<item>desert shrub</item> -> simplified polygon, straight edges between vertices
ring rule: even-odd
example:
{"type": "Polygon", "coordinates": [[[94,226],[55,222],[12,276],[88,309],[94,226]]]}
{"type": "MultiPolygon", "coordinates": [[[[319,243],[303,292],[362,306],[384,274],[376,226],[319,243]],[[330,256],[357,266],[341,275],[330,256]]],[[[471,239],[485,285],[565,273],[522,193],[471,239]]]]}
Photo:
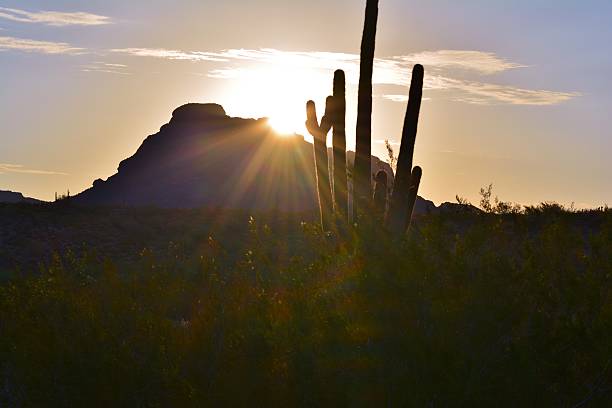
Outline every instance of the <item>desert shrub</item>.
{"type": "Polygon", "coordinates": [[[392,240],[376,225],[360,225],[347,240],[338,240],[308,222],[289,230],[252,218],[245,222],[239,246],[229,238],[194,232],[190,242],[172,241],[162,250],[139,250],[135,262],[125,263],[100,255],[96,248],[61,253],[42,263],[38,271],[20,271],[0,285],[0,406],[93,406],[326,405],[463,406],[571,406],[586,401],[604,406],[612,381],[612,301],[611,284],[612,222],[609,210],[591,214],[585,230],[585,214],[551,211],[548,207],[526,214],[441,214],[420,218],[406,240],[392,240]]]}

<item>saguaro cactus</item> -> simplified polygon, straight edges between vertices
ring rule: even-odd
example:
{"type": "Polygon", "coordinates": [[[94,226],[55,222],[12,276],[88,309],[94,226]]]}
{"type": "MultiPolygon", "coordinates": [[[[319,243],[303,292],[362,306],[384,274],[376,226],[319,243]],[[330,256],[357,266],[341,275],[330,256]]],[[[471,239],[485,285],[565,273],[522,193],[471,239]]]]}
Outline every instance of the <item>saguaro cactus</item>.
{"type": "Polygon", "coordinates": [[[338,219],[346,220],[348,213],[348,194],[346,164],[346,137],[345,126],[346,106],[345,73],[341,69],[334,72],[333,93],[333,189],[335,209],[338,219]]]}
{"type": "Polygon", "coordinates": [[[411,216],[421,175],[420,169],[412,170],[413,157],[418,125],[418,118],[421,104],[424,72],[423,66],[418,64],[413,67],[411,84],[407,109],[405,117],[402,139],[398,161],[393,191],[386,222],[387,228],[393,233],[397,235],[404,233],[411,220],[406,217],[411,216]],[[411,188],[418,177],[414,194],[411,194],[411,188]],[[416,177],[412,181],[412,175],[416,177]]]}
{"type": "MultiPolygon", "coordinates": [[[[422,65],[414,65],[408,105],[405,117],[396,175],[392,195],[387,207],[387,176],[379,172],[376,178],[376,191],[372,198],[371,165],[371,126],[372,104],[372,81],[374,61],[376,29],[378,16],[378,0],[367,0],[364,27],[361,48],[360,76],[359,82],[355,164],[352,172],[353,186],[353,218],[368,210],[373,210],[382,218],[386,208],[385,226],[395,235],[403,234],[410,225],[422,174],[420,166],[412,169],[412,165],[422,94],[424,71],[422,65]]],[[[344,218],[343,212],[348,209],[347,181],[345,119],[346,110],[344,73],[339,70],[334,75],[334,96],[327,97],[325,113],[320,124],[317,119],[314,101],[307,102],[307,127],[314,139],[315,164],[322,228],[329,231],[333,218],[333,205],[335,201],[337,213],[344,218]],[[326,138],[332,124],[334,128],[333,139],[333,192],[332,194],[327,155],[326,138]]]]}
{"type": "Polygon", "coordinates": [[[371,126],[372,104],[372,81],[378,13],[378,0],[367,0],[364,27],[361,48],[360,75],[358,91],[358,111],[356,131],[356,147],[355,162],[353,172],[353,212],[356,217],[361,206],[367,205],[371,198],[371,126]]]}
{"type": "Polygon", "coordinates": [[[411,185],[409,190],[408,199],[408,205],[406,215],[406,223],[404,229],[405,232],[410,226],[414,209],[422,175],[422,171],[421,167],[417,166],[413,170],[411,176],[411,185]]]}
{"type": "Polygon", "coordinates": [[[321,220],[321,224],[324,231],[330,231],[332,226],[333,210],[333,205],[329,172],[328,156],[327,151],[326,140],[332,124],[332,116],[331,111],[333,103],[333,97],[327,97],[325,113],[320,124],[317,118],[316,107],[313,101],[307,101],[307,118],[306,125],[307,129],[314,139],[314,154],[316,174],[316,181],[320,211],[321,220]]]}
{"type": "Polygon", "coordinates": [[[374,206],[374,210],[376,217],[381,219],[384,218],[385,210],[386,212],[387,199],[388,177],[386,171],[380,170],[375,177],[375,184],[373,200],[374,206]]]}

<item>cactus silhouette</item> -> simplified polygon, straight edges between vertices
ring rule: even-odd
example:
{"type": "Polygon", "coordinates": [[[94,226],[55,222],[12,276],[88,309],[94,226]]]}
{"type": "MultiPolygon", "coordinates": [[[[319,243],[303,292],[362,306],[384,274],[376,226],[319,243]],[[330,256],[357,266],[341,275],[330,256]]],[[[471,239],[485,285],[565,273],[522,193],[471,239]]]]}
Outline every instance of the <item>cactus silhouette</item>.
{"type": "Polygon", "coordinates": [[[333,205],[329,172],[328,156],[326,142],[327,137],[332,125],[332,115],[333,97],[329,96],[326,101],[325,113],[321,120],[320,125],[317,118],[316,107],[313,101],[307,101],[307,118],[306,125],[307,129],[314,139],[314,154],[316,174],[316,180],[321,220],[321,224],[324,231],[331,231],[333,212],[333,205]]]}
{"type": "Polygon", "coordinates": [[[380,170],[375,177],[375,184],[373,200],[375,216],[380,219],[383,219],[385,214],[387,203],[387,199],[388,177],[386,171],[380,170]]]}
{"type": "Polygon", "coordinates": [[[367,0],[364,27],[361,48],[360,73],[358,92],[358,112],[356,130],[356,150],[353,174],[353,212],[356,219],[359,211],[371,201],[371,126],[372,104],[372,80],[378,12],[378,0],[367,0]]]}
{"type": "Polygon", "coordinates": [[[404,231],[408,230],[411,224],[412,218],[413,213],[416,201],[422,175],[422,171],[421,167],[417,166],[413,170],[411,176],[411,183],[408,196],[408,203],[406,215],[406,223],[404,229],[404,231]]]}
{"type": "MultiPolygon", "coordinates": [[[[393,189],[390,200],[387,193],[388,187],[387,174],[382,171],[375,176],[376,186],[372,196],[371,153],[372,80],[378,12],[378,0],[367,0],[364,27],[361,48],[360,75],[359,79],[355,161],[352,171],[353,198],[352,203],[353,220],[362,214],[371,209],[377,218],[383,219],[386,227],[394,235],[404,234],[410,225],[422,174],[421,167],[412,168],[414,149],[418,126],[418,120],[421,104],[424,73],[423,65],[416,64],[413,69],[408,104],[403,127],[402,138],[393,189]]],[[[344,211],[348,216],[348,188],[347,177],[350,172],[346,167],[346,148],[345,117],[346,111],[345,76],[343,71],[337,70],[334,75],[333,96],[327,97],[325,114],[319,125],[314,102],[307,102],[307,129],[313,137],[317,186],[322,228],[329,232],[333,218],[334,202],[338,219],[345,219],[344,211]],[[326,143],[327,133],[333,125],[333,174],[330,180],[326,143]]]]}
{"type": "Polygon", "coordinates": [[[335,211],[339,220],[347,221],[348,211],[348,193],[346,163],[346,136],[345,127],[346,105],[345,80],[345,73],[341,69],[334,72],[333,93],[333,188],[335,211]]]}
{"type": "Polygon", "coordinates": [[[413,157],[418,125],[418,118],[421,104],[424,72],[423,65],[416,64],[413,69],[408,104],[404,122],[401,144],[393,190],[386,222],[386,226],[393,234],[398,235],[404,233],[411,220],[406,218],[411,217],[422,173],[420,168],[412,169],[413,157]]]}

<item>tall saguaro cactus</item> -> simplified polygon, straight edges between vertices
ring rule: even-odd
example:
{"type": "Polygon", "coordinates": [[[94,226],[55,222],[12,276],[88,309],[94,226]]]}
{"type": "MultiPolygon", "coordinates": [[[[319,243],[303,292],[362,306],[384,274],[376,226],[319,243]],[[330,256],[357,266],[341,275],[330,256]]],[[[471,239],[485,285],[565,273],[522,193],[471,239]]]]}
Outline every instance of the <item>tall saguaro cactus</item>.
{"type": "Polygon", "coordinates": [[[332,113],[333,97],[327,97],[325,112],[320,124],[317,118],[316,107],[313,101],[307,101],[307,118],[306,125],[307,129],[314,139],[314,152],[316,175],[316,180],[322,227],[324,231],[330,231],[332,226],[333,212],[333,205],[329,172],[328,156],[326,143],[327,135],[331,128],[332,124],[332,113]]]}
{"type": "Polygon", "coordinates": [[[378,0],[367,0],[364,27],[361,48],[360,77],[358,91],[358,111],[356,131],[356,150],[353,174],[353,212],[356,217],[359,210],[371,200],[371,126],[372,104],[372,82],[375,48],[375,43],[378,15],[378,0]]]}
{"type": "Polygon", "coordinates": [[[335,207],[335,211],[339,219],[346,221],[348,214],[348,193],[346,163],[346,136],[345,127],[346,105],[346,98],[345,73],[341,69],[334,72],[333,93],[333,190],[335,207]]]}
{"type": "Polygon", "coordinates": [[[422,97],[424,70],[422,65],[416,64],[413,69],[408,104],[405,118],[394,186],[386,222],[387,227],[393,234],[398,235],[404,233],[409,224],[413,209],[421,176],[421,168],[412,169],[413,157],[418,125],[418,120],[422,97]]]}

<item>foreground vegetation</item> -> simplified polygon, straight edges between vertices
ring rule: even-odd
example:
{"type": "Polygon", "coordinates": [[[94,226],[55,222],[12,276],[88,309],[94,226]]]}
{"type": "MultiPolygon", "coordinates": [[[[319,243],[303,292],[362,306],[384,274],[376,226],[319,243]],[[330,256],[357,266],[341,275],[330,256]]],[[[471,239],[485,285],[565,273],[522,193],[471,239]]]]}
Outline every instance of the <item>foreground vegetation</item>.
{"type": "MultiPolygon", "coordinates": [[[[406,239],[392,242],[375,226],[362,225],[350,238],[341,241],[322,234],[313,224],[297,224],[290,234],[255,219],[245,222],[239,243],[225,236],[191,234],[192,242],[166,243],[165,250],[147,248],[136,251],[132,262],[115,262],[94,246],[77,251],[69,250],[44,262],[36,271],[24,267],[0,285],[0,406],[145,406],[278,405],[506,406],[605,406],[612,386],[612,261],[612,217],[609,210],[580,213],[566,212],[555,206],[545,206],[520,214],[449,213],[422,217],[406,239]]],[[[143,228],[155,228],[151,217],[143,228]]]]}

